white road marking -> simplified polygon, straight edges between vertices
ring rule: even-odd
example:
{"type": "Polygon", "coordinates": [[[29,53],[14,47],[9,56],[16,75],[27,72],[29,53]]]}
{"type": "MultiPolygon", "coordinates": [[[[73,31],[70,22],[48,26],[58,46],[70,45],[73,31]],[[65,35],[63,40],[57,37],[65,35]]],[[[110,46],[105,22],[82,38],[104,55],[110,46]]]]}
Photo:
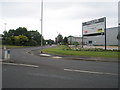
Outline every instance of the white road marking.
{"type": "Polygon", "coordinates": [[[52,58],[59,59],[63,57],[53,56],[52,58]]]}
{"type": "Polygon", "coordinates": [[[47,54],[39,54],[42,56],[47,56],[48,57],[52,55],[47,54]]]}
{"type": "Polygon", "coordinates": [[[80,70],[67,69],[63,69],[66,71],[77,72],[85,73],[96,74],[102,74],[113,75],[117,75],[119,74],[111,73],[99,72],[90,71],[80,70]]]}
{"type": "Polygon", "coordinates": [[[27,64],[23,64],[11,63],[7,63],[3,62],[2,64],[9,65],[21,66],[32,67],[38,68],[40,66],[34,65],[27,64]]]}

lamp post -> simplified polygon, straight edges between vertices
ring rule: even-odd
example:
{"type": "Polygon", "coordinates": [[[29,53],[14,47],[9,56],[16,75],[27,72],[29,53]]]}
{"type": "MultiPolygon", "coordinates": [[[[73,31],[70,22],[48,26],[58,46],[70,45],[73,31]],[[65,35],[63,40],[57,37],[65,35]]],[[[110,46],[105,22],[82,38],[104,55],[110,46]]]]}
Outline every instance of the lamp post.
{"type": "Polygon", "coordinates": [[[43,36],[42,38],[43,30],[43,0],[41,2],[41,46],[43,46],[43,36]]]}
{"type": "Polygon", "coordinates": [[[6,27],[7,23],[4,23],[5,27],[5,31],[6,31],[6,27]]]}

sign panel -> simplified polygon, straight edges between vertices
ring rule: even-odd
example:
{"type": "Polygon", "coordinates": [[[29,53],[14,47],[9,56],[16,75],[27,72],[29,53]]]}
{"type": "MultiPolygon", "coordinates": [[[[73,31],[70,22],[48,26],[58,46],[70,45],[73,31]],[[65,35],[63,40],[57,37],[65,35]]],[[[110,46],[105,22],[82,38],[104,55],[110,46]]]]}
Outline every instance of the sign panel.
{"type": "Polygon", "coordinates": [[[105,20],[107,19],[103,18],[99,18],[101,19],[97,19],[90,21],[82,23],[83,31],[83,36],[91,36],[104,34],[105,26],[105,20]]]}

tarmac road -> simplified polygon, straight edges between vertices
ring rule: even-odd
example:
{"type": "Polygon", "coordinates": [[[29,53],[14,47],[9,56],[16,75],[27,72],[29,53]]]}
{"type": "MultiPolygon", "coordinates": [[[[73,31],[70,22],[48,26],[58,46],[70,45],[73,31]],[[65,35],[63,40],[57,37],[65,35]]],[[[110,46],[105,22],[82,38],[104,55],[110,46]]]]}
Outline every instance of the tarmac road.
{"type": "MultiPolygon", "coordinates": [[[[38,56],[28,53],[32,50],[39,49],[41,49],[41,47],[35,47],[31,48],[11,49],[11,59],[15,61],[16,64],[8,64],[4,62],[3,65],[3,88],[118,88],[118,63],[106,62],[100,62],[86,61],[70,60],[66,60],[63,58],[55,59],[57,58],[43,57],[38,56]]],[[[44,47],[42,48],[46,48],[48,47],[44,47]]]]}

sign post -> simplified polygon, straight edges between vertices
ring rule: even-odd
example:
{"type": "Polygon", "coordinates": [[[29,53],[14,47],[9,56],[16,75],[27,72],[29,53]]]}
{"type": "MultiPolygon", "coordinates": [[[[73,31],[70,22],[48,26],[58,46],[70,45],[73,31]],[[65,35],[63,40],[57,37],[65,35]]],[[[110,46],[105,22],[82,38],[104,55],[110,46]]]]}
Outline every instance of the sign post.
{"type": "Polygon", "coordinates": [[[83,32],[83,22],[82,25],[82,49],[83,47],[83,37],[84,39],[83,35],[84,37],[83,32]]]}
{"type": "Polygon", "coordinates": [[[106,17],[98,19],[96,19],[91,21],[85,22],[82,23],[82,48],[83,46],[83,37],[85,36],[89,37],[87,36],[91,36],[104,35],[105,37],[105,51],[106,49],[106,17]]]}
{"type": "Polygon", "coordinates": [[[106,46],[106,17],[104,18],[105,22],[105,30],[104,28],[105,35],[104,33],[105,37],[105,51],[107,49],[106,46]]]}

